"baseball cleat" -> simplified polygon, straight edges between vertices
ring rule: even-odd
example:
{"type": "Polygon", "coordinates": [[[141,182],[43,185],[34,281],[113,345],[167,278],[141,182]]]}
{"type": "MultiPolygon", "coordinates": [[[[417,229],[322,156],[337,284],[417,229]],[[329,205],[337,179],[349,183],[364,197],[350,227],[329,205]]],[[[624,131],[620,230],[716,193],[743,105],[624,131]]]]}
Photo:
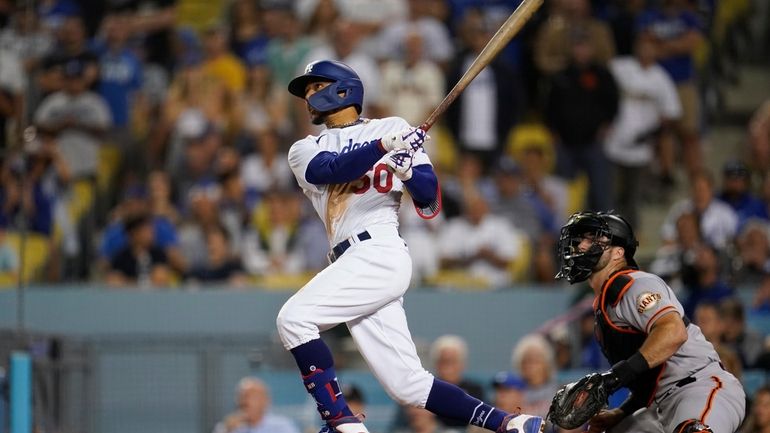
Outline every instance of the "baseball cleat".
{"type": "Polygon", "coordinates": [[[362,413],[355,416],[348,416],[329,421],[327,423],[321,430],[319,433],[369,433],[369,430],[364,426],[363,421],[365,416],[362,413]]]}
{"type": "Polygon", "coordinates": [[[500,427],[496,433],[542,433],[544,430],[545,423],[542,417],[523,414],[509,414],[504,419],[500,427]]]}

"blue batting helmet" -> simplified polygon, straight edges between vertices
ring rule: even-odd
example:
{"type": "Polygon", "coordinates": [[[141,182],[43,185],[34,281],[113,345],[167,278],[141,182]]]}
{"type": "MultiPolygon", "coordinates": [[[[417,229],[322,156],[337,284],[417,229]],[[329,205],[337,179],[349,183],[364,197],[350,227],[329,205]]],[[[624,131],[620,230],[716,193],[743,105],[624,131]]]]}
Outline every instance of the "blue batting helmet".
{"type": "Polygon", "coordinates": [[[350,106],[354,106],[360,115],[362,110],[364,90],[362,82],[354,70],[344,63],[332,60],[321,60],[307,64],[304,74],[293,79],[288,86],[289,93],[304,99],[307,84],[316,81],[327,81],[333,83],[312,95],[308,100],[308,104],[314,109],[320,112],[327,112],[350,106]]]}

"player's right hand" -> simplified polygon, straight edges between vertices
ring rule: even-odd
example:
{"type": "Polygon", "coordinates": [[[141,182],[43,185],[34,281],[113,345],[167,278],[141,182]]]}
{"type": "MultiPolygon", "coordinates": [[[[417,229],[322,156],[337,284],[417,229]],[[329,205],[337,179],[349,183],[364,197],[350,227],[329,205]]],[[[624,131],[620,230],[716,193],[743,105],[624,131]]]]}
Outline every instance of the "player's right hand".
{"type": "Polygon", "coordinates": [[[602,433],[612,428],[625,418],[625,413],[621,410],[617,408],[612,409],[603,409],[589,420],[587,433],[602,433]]]}
{"type": "Polygon", "coordinates": [[[396,150],[407,150],[416,151],[420,149],[426,141],[430,140],[430,137],[427,132],[419,128],[413,127],[409,127],[397,133],[384,136],[381,140],[381,145],[387,153],[396,150]]]}

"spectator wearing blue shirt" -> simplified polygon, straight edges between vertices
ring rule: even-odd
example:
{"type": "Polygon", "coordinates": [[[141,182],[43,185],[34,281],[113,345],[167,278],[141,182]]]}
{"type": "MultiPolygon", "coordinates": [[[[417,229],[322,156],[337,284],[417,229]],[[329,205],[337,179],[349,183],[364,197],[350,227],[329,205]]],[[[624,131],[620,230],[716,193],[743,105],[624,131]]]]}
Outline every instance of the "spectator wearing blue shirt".
{"type": "MultiPolygon", "coordinates": [[[[696,73],[693,55],[704,38],[704,28],[698,16],[694,13],[688,0],[664,0],[662,8],[651,9],[639,15],[638,30],[651,36],[657,44],[660,65],[665,69],[675,83],[683,109],[683,115],[677,125],[677,132],[683,147],[684,162],[688,172],[693,172],[702,164],[702,159],[699,136],[700,122],[700,105],[696,82],[696,73]]],[[[665,148],[661,150],[661,162],[664,180],[671,183],[675,160],[670,141],[664,141],[665,148]]]]}
{"type": "Polygon", "coordinates": [[[734,209],[738,216],[738,230],[740,233],[746,222],[752,219],[770,220],[767,207],[763,201],[751,193],[751,175],[747,164],[739,160],[732,160],[725,163],[723,167],[723,177],[722,190],[719,198],[728,204],[734,209]]]}
{"type": "Polygon", "coordinates": [[[142,64],[138,58],[128,47],[130,16],[125,13],[119,13],[113,12],[106,16],[102,25],[102,39],[96,41],[95,49],[99,57],[100,71],[99,92],[107,102],[112,115],[114,126],[121,130],[121,136],[130,124],[130,111],[133,93],[139,90],[142,84],[142,64]]]}
{"type": "MultiPolygon", "coordinates": [[[[116,254],[126,247],[128,243],[128,236],[126,232],[124,221],[134,216],[144,214],[149,212],[148,194],[144,187],[136,186],[128,189],[123,200],[117,207],[115,211],[115,220],[107,226],[103,234],[99,250],[100,261],[107,263],[114,258],[116,254]]],[[[154,246],[162,250],[168,258],[169,263],[175,271],[181,274],[187,269],[186,262],[180,252],[176,226],[164,215],[152,215],[150,223],[153,231],[154,246]]]]}

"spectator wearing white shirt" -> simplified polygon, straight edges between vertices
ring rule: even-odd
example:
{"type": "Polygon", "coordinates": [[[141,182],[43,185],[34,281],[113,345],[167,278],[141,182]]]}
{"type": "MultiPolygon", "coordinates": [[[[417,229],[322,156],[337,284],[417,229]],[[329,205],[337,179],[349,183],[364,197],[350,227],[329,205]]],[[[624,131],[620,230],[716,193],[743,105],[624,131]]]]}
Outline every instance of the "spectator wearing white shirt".
{"type": "Polygon", "coordinates": [[[468,193],[464,199],[463,212],[461,216],[450,220],[441,229],[439,236],[440,263],[443,269],[463,268],[467,270],[472,277],[486,282],[490,288],[500,288],[507,287],[513,281],[509,265],[520,256],[522,242],[525,235],[519,232],[508,219],[490,213],[488,203],[480,194],[468,193]]]}
{"type": "Polygon", "coordinates": [[[691,188],[690,196],[675,203],[670,209],[661,228],[661,235],[664,243],[672,243],[676,241],[676,222],[680,215],[689,212],[695,213],[699,218],[700,231],[705,241],[718,250],[723,251],[735,237],[738,226],[738,217],[734,210],[729,205],[715,197],[714,182],[712,174],[704,168],[693,173],[690,178],[691,188]]]}
{"type": "Polygon", "coordinates": [[[55,135],[59,147],[65,160],[71,169],[73,178],[94,178],[97,171],[99,148],[104,135],[112,124],[109,107],[101,96],[89,90],[84,74],[86,66],[81,60],[69,60],[63,68],[65,86],[63,90],[55,92],[44,99],[34,115],[35,122],[41,130],[55,135]]]}
{"type": "Polygon", "coordinates": [[[614,196],[618,209],[634,227],[639,225],[639,203],[645,178],[644,171],[652,163],[655,156],[655,148],[662,129],[670,127],[673,121],[681,116],[682,110],[674,83],[662,67],[657,64],[657,47],[649,36],[642,34],[636,40],[634,56],[614,58],[610,61],[609,68],[614,77],[619,88],[621,97],[618,114],[604,141],[604,150],[614,169],[615,187],[614,196]]]}
{"type": "Polygon", "coordinates": [[[405,36],[410,32],[409,28],[416,28],[422,36],[426,46],[431,48],[426,53],[429,59],[441,65],[446,65],[451,59],[454,54],[454,45],[446,25],[431,15],[430,3],[423,0],[408,0],[408,17],[402,20],[397,20],[385,25],[380,33],[378,43],[379,47],[377,57],[383,59],[402,58],[404,53],[400,52],[405,36]]]}
{"type": "Polygon", "coordinates": [[[443,73],[436,63],[426,58],[425,40],[416,28],[411,28],[404,37],[403,45],[404,56],[402,60],[392,59],[385,62],[382,67],[382,94],[390,96],[382,101],[387,115],[398,115],[414,125],[418,125],[425,121],[430,112],[440,103],[444,95],[445,82],[443,73]]]}
{"type": "Polygon", "coordinates": [[[357,72],[366,90],[362,115],[366,117],[375,118],[382,117],[381,100],[381,79],[379,67],[373,57],[359,49],[359,44],[361,40],[361,36],[352,22],[343,19],[336,22],[334,26],[330,43],[320,45],[310,51],[301,64],[301,68],[310,63],[315,61],[328,59],[340,61],[348,65],[357,72]]]}

